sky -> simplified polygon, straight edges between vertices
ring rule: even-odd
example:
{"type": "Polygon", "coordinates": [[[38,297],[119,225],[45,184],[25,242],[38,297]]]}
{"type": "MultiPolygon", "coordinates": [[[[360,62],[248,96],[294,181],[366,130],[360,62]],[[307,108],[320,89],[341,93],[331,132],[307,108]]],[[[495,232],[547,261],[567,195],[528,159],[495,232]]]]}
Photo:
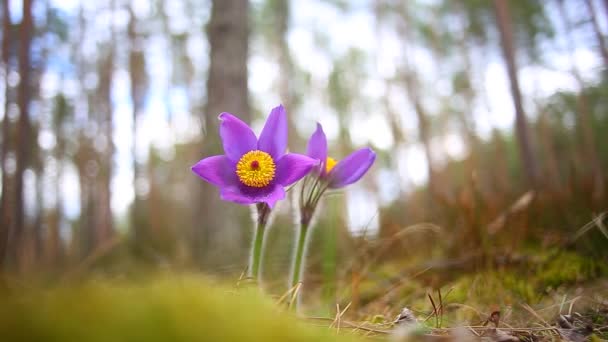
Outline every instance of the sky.
{"type": "MultiPolygon", "coordinates": [[[[294,0],[288,42],[296,65],[311,74],[312,89],[297,113],[302,120],[296,124],[300,136],[308,137],[312,132],[317,121],[322,124],[331,143],[337,139],[339,124],[336,114],[329,106],[325,92],[332,69],[332,55],[342,55],[354,47],[370,53],[364,69],[369,78],[360,89],[361,94],[372,103],[373,111],[356,109],[348,126],[354,148],[369,145],[394,153],[396,162],[393,168],[383,167],[374,172],[374,181],[379,185],[380,193],[377,197],[362,184],[350,187],[347,193],[350,224],[354,231],[377,227],[377,207],[395,199],[400,193],[395,188],[410,189],[427,181],[427,162],[421,145],[414,141],[407,146],[395,147],[383,101],[387,95],[392,107],[398,110],[405,132],[417,136],[416,115],[403,96],[386,87],[384,80],[394,76],[404,53],[399,38],[389,30],[379,30],[373,13],[371,0],[353,0],[351,11],[345,13],[325,1],[294,0]],[[320,46],[312,28],[320,29],[327,35],[329,51],[320,46]]],[[[112,91],[115,123],[113,140],[116,146],[112,207],[119,216],[124,215],[137,190],[144,196],[149,188],[145,179],[138,180],[134,187],[131,150],[133,125],[138,124],[137,160],[145,161],[150,145],[158,148],[165,159],[170,160],[174,154],[173,144],[199,138],[200,123],[190,111],[189,99],[196,91],[170,86],[171,66],[168,62],[169,42],[162,36],[152,36],[146,50],[151,82],[143,114],[139,122],[133,123],[128,74],[123,67],[116,71],[112,91]]],[[[601,62],[596,51],[577,40],[571,56],[567,50],[552,47],[543,53],[548,66],[522,65],[519,74],[524,98],[549,95],[558,90],[573,90],[578,87],[568,72],[572,61],[587,81],[594,79],[601,62]]],[[[473,116],[477,133],[483,138],[489,138],[492,129],[511,130],[514,122],[514,112],[506,72],[499,56],[483,56],[488,63],[482,73],[476,76],[476,87],[486,92],[486,102],[475,105],[473,116]]],[[[253,104],[256,108],[269,110],[278,104],[279,98],[275,85],[279,72],[278,65],[253,47],[249,62],[249,84],[253,104]]],[[[438,104],[438,96],[450,96],[451,89],[448,81],[442,79],[440,71],[425,48],[413,47],[408,54],[422,78],[423,89],[436,94],[424,98],[424,103],[431,109],[438,104]]],[[[438,137],[431,143],[439,164],[450,159],[464,158],[467,146],[458,132],[447,131],[444,136],[438,137]]],[[[68,168],[64,172],[62,187],[65,192],[65,203],[68,216],[75,218],[79,213],[77,170],[68,168]]],[[[208,44],[202,31],[188,42],[188,53],[202,71],[208,64],[208,44]]],[[[173,2],[169,2],[165,9],[171,19],[171,28],[176,31],[185,30],[186,12],[173,2]]],[[[52,71],[43,77],[42,87],[50,96],[60,88],[69,86],[52,71]]],[[[52,5],[74,16],[82,0],[51,0],[52,5]]],[[[132,0],[137,16],[146,16],[149,10],[148,0],[132,0]]],[[[100,35],[107,34],[107,18],[100,14],[93,32],[100,35]]],[[[20,21],[21,0],[10,0],[14,21],[20,21]]],[[[52,134],[42,131],[39,141],[42,145],[53,146],[52,134]]],[[[127,18],[123,13],[114,18],[116,28],[125,27],[127,18]]],[[[96,53],[93,41],[82,45],[82,54],[96,53]]],[[[263,120],[256,120],[253,125],[259,134],[263,120]]],[[[533,104],[526,102],[526,108],[529,114],[534,112],[533,104]]],[[[84,2],[87,8],[97,4],[84,2]]]]}

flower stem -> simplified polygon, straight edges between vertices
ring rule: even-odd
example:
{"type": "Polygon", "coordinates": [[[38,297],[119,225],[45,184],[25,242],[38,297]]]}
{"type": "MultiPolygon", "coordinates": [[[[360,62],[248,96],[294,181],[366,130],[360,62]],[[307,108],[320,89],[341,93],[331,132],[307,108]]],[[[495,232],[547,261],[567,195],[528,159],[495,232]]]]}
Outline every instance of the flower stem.
{"type": "Polygon", "coordinates": [[[256,228],[252,253],[250,272],[249,276],[254,280],[258,281],[260,277],[259,271],[260,267],[261,255],[265,229],[265,225],[258,224],[256,228]]]}
{"type": "Polygon", "coordinates": [[[263,246],[265,230],[269,215],[270,215],[270,208],[265,204],[257,204],[257,209],[258,213],[256,229],[254,233],[254,240],[252,248],[252,252],[250,262],[249,275],[254,281],[259,282],[261,277],[260,276],[260,268],[263,251],[263,246]]]}
{"type": "Polygon", "coordinates": [[[300,226],[298,239],[297,242],[294,262],[293,266],[292,277],[291,281],[290,288],[293,288],[300,282],[301,278],[303,258],[308,230],[308,224],[301,224],[300,226]]]}

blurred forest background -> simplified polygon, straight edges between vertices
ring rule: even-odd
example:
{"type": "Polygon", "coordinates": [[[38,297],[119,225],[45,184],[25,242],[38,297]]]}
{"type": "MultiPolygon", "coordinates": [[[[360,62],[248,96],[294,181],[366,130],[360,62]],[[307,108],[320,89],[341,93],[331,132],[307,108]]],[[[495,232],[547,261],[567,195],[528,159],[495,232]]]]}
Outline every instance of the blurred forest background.
{"type": "MultiPolygon", "coordinates": [[[[210,0],[2,0],[0,91],[2,201],[0,215],[0,259],[5,274],[32,274],[53,280],[92,270],[122,275],[154,269],[193,270],[236,280],[246,267],[252,232],[249,208],[219,201],[217,190],[192,174],[189,167],[205,156],[221,153],[216,120],[220,111],[232,112],[259,130],[271,108],[282,102],[289,113],[291,150],[303,152],[317,121],[323,125],[330,141],[330,153],[338,159],[358,147],[370,146],[379,154],[375,165],[361,182],[326,200],[312,239],[305,280],[305,300],[352,301],[353,307],[395,301],[419,286],[439,287],[456,280],[475,288],[474,275],[513,270],[512,276],[501,276],[527,301],[549,288],[604,278],[608,275],[608,183],[608,77],[608,1],[592,0],[511,1],[387,0],[210,0]]],[[[282,202],[269,235],[264,274],[268,290],[283,293],[294,236],[289,200],[282,202]]]]}

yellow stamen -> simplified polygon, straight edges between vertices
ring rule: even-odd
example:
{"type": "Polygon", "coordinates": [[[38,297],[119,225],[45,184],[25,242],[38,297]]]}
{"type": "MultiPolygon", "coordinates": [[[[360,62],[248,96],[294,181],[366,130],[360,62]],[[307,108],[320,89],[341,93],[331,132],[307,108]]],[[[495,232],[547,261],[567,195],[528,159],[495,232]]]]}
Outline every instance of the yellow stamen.
{"type": "Polygon", "coordinates": [[[329,173],[334,167],[337,163],[338,162],[334,159],[330,157],[327,157],[326,162],[326,173],[329,173]]]}
{"type": "Polygon", "coordinates": [[[276,166],[273,159],[268,153],[259,150],[255,150],[249,152],[242,156],[236,166],[236,173],[240,181],[245,185],[252,187],[263,187],[269,185],[272,180],[274,179],[276,166]]]}

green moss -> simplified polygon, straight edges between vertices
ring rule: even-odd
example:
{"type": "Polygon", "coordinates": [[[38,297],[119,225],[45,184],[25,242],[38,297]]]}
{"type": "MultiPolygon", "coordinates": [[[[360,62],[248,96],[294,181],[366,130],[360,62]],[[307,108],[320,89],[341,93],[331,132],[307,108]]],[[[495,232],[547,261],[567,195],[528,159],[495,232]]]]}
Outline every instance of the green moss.
{"type": "Polygon", "coordinates": [[[511,272],[488,271],[469,276],[461,277],[454,285],[454,289],[450,295],[450,299],[457,303],[471,303],[471,299],[479,303],[491,303],[505,305],[509,305],[515,302],[533,302],[536,296],[536,292],[532,283],[524,276],[511,272]]]}
{"type": "Polygon", "coordinates": [[[373,324],[380,324],[387,323],[385,318],[384,315],[380,315],[379,314],[375,315],[369,319],[365,320],[373,324]]]}
{"type": "Polygon", "coordinates": [[[138,284],[129,284],[113,281],[91,282],[84,285],[37,291],[32,290],[0,296],[0,336],[7,341],[253,341],[353,341],[353,337],[337,336],[327,329],[318,329],[298,320],[289,313],[283,312],[256,289],[243,289],[237,290],[212,284],[208,281],[194,277],[172,276],[138,284]]]}
{"type": "Polygon", "coordinates": [[[535,281],[543,288],[556,288],[560,286],[591,280],[608,275],[608,266],[605,261],[596,260],[592,258],[584,257],[578,254],[570,252],[558,252],[546,257],[541,267],[538,267],[535,277],[535,281]]]}

